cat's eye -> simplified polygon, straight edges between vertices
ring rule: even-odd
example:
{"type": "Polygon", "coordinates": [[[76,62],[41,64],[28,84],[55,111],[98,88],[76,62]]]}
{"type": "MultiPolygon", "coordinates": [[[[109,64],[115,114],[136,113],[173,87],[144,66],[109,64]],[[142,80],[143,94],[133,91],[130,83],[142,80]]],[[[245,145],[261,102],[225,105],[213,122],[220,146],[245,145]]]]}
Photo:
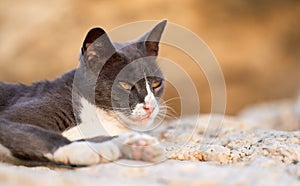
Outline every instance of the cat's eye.
{"type": "Polygon", "coordinates": [[[130,90],[131,89],[131,85],[130,85],[127,83],[123,82],[119,82],[120,86],[124,89],[126,90],[130,90]]]}
{"type": "Polygon", "coordinates": [[[160,87],[162,82],[159,80],[155,81],[154,80],[151,84],[151,87],[154,89],[160,87]]]}

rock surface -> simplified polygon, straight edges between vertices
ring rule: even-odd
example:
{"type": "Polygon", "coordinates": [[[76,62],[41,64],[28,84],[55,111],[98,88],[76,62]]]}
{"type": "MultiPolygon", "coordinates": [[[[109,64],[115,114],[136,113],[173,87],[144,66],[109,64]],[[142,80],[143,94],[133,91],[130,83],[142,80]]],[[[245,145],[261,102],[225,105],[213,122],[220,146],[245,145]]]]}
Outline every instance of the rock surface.
{"type": "MultiPolygon", "coordinates": [[[[152,164],[134,161],[122,160],[116,162],[98,165],[84,168],[70,169],[39,167],[30,168],[21,166],[16,166],[5,164],[0,164],[0,185],[58,185],[101,185],[105,184],[118,185],[219,185],[300,185],[300,131],[281,131],[272,129],[274,122],[269,123],[265,120],[254,122],[249,122],[249,117],[242,114],[237,117],[225,117],[218,115],[206,115],[198,117],[190,117],[164,124],[155,129],[152,133],[160,139],[166,150],[166,159],[156,165],[152,164]]],[[[268,121],[276,121],[277,115],[271,115],[275,117],[268,121]]],[[[287,126],[290,125],[282,120],[279,120],[287,126]]],[[[275,111],[279,109],[272,104],[275,111]]],[[[279,103],[278,107],[283,106],[279,103]]],[[[299,118],[297,114],[294,117],[299,118]]]]}
{"type": "Polygon", "coordinates": [[[211,186],[216,185],[287,185],[294,186],[299,185],[299,181],[293,174],[297,168],[293,166],[286,167],[267,158],[260,158],[246,166],[242,164],[219,166],[206,162],[199,162],[183,161],[169,160],[163,163],[157,165],[146,167],[134,168],[120,165],[113,163],[100,165],[87,168],[83,168],[70,171],[60,170],[50,170],[46,168],[13,167],[8,165],[1,165],[0,172],[1,185],[32,185],[30,186],[41,185],[45,186],[52,185],[108,185],[147,185],[151,186],[162,185],[168,185],[172,186],[183,185],[188,185],[192,186],[199,185],[207,185],[211,186]]]}

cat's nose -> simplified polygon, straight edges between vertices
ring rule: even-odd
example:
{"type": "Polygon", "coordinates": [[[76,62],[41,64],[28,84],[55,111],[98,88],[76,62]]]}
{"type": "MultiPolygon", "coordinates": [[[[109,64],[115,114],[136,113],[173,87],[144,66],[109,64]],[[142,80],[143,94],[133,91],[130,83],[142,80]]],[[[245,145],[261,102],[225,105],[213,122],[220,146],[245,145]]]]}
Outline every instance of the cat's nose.
{"type": "Polygon", "coordinates": [[[145,105],[143,107],[146,112],[147,110],[147,113],[152,113],[155,108],[155,106],[145,105]]]}

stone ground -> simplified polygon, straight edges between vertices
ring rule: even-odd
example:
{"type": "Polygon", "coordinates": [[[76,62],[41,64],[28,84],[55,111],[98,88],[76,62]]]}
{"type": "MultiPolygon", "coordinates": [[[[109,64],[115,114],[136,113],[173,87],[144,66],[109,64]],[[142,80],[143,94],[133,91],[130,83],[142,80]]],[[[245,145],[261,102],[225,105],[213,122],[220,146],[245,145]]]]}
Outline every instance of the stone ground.
{"type": "Polygon", "coordinates": [[[167,160],[154,165],[141,162],[122,160],[117,162],[81,168],[71,169],[40,167],[33,168],[4,164],[0,164],[0,185],[59,185],[99,185],[103,184],[118,185],[223,185],[300,185],[300,113],[299,101],[283,101],[255,106],[245,110],[235,117],[223,117],[219,115],[205,115],[198,117],[189,117],[162,125],[153,131],[153,135],[157,136],[165,147],[167,160]]]}

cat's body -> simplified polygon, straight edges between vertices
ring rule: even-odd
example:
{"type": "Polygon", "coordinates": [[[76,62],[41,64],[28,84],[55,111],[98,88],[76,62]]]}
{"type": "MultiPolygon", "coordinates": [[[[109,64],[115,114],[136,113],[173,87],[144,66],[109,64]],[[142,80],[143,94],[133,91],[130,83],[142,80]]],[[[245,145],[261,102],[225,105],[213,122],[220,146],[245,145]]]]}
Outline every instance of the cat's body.
{"type": "Polygon", "coordinates": [[[156,161],[163,151],[157,144],[157,140],[147,135],[128,131],[132,129],[143,129],[152,124],[159,111],[159,105],[158,101],[163,91],[163,76],[155,61],[158,51],[158,44],[166,23],[164,20],[153,29],[138,40],[130,43],[111,43],[106,33],[101,28],[95,28],[89,31],[83,43],[80,60],[80,67],[65,74],[53,81],[46,81],[35,83],[30,86],[19,84],[12,84],[0,83],[0,160],[16,163],[27,164],[34,162],[40,162],[77,165],[87,165],[116,160],[120,158],[136,159],[150,161],[156,161]],[[134,149],[129,145],[145,146],[145,149],[134,149]]]}

